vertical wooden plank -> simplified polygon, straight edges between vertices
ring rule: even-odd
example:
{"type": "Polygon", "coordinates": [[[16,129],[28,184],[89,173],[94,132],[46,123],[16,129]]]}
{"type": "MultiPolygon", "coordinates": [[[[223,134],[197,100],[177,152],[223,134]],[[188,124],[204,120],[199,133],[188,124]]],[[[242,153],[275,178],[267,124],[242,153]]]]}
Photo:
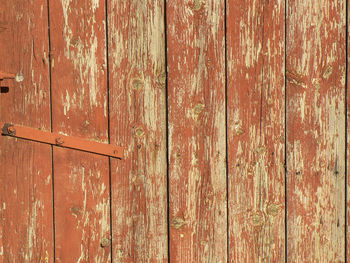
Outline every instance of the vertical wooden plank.
{"type": "MultiPolygon", "coordinates": [[[[108,117],[106,43],[105,1],[80,1],[63,0],[59,1],[50,1],[50,18],[52,59],[53,127],[54,131],[99,142],[108,143],[108,117]]],[[[109,167],[108,158],[66,149],[54,148],[55,219],[56,251],[56,262],[85,262],[89,261],[100,262],[107,262],[111,261],[110,239],[109,167]]]]}
{"type": "Polygon", "coordinates": [[[94,156],[88,153],[78,153],[74,151],[60,148],[54,150],[54,170],[55,194],[56,256],[56,262],[110,262],[110,239],[109,228],[110,224],[109,189],[109,183],[108,179],[109,169],[108,159],[106,157],[94,156]]]}
{"type": "MultiPolygon", "coordinates": [[[[53,244],[51,154],[50,146],[1,136],[0,141],[0,262],[48,262],[53,260],[53,244]]],[[[17,74],[16,80],[4,81],[0,83],[1,88],[0,99],[0,122],[10,122],[47,130],[50,130],[50,101],[48,55],[48,44],[47,5],[45,0],[13,1],[0,0],[0,55],[1,61],[0,70],[17,74]]]]}
{"type": "Polygon", "coordinates": [[[136,1],[127,2],[115,0],[108,0],[108,9],[110,80],[110,123],[111,143],[125,145],[125,157],[123,161],[112,160],[112,210],[113,232],[113,259],[117,262],[167,262],[167,181],[166,136],[165,43],[164,12],[164,0],[136,1]]]}
{"type": "Polygon", "coordinates": [[[287,135],[288,172],[287,183],[288,262],[345,262],[345,257],[345,202],[345,101],[346,49],[345,23],[346,14],[346,1],[316,0],[297,0],[288,2],[287,13],[287,135]]]}
{"type": "Polygon", "coordinates": [[[227,1],[227,53],[228,71],[227,75],[228,85],[227,89],[228,127],[229,212],[230,262],[284,262],[285,254],[285,225],[284,142],[285,111],[284,80],[284,56],[285,48],[284,35],[285,1],[260,1],[254,0],[242,1],[227,1]]]}
{"type": "Polygon", "coordinates": [[[168,79],[169,125],[169,162],[170,232],[170,261],[175,262],[227,262],[227,234],[226,179],[225,93],[225,1],[210,0],[206,1],[182,1],[178,0],[167,2],[168,79]]]}

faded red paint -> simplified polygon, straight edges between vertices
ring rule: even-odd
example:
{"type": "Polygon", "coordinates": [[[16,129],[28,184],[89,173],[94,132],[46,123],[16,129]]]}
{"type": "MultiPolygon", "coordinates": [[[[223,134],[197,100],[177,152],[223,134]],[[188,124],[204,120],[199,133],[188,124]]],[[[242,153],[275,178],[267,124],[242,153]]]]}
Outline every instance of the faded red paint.
{"type": "Polygon", "coordinates": [[[167,239],[167,191],[166,120],[165,53],[164,0],[136,1],[125,2],[117,0],[108,0],[108,7],[110,90],[110,125],[111,143],[125,146],[125,159],[121,161],[111,160],[112,192],[113,255],[113,261],[118,262],[168,262],[167,239]]]}
{"type": "Polygon", "coordinates": [[[123,148],[121,147],[100,143],[79,138],[70,136],[66,136],[59,133],[52,132],[47,132],[32,128],[14,125],[10,125],[2,123],[0,123],[0,128],[2,127],[2,135],[8,135],[13,137],[26,139],[38,142],[50,144],[72,149],[80,150],[96,154],[109,156],[119,158],[123,158],[123,148]]]}
{"type": "MultiPolygon", "coordinates": [[[[53,262],[53,246],[52,189],[51,153],[50,146],[1,136],[0,141],[0,262],[53,262]]],[[[45,129],[50,129],[50,113],[48,47],[47,0],[12,1],[0,0],[0,49],[1,71],[16,74],[16,80],[5,80],[0,82],[1,87],[9,87],[8,93],[0,93],[0,122],[9,121],[28,126],[45,129]]]]}
{"type": "Polygon", "coordinates": [[[345,224],[350,224],[350,198],[345,201],[345,185],[346,149],[345,110],[350,104],[345,102],[346,58],[346,2],[326,0],[265,1],[179,0],[122,1],[114,0],[75,1],[69,0],[45,1],[0,1],[0,122],[17,124],[8,130],[21,135],[23,126],[27,127],[23,137],[35,140],[37,135],[45,137],[45,142],[63,146],[72,143],[78,148],[87,142],[93,146],[88,151],[96,151],[101,144],[125,146],[125,161],[60,147],[52,147],[46,144],[4,136],[0,136],[0,262],[110,262],[112,258],[116,262],[329,262],[344,262],[347,254],[345,224]],[[287,152],[287,179],[285,183],[284,152],[285,148],[287,152]],[[345,206],[347,201],[349,222],[345,222],[345,206]],[[52,95],[50,89],[49,65],[52,71],[52,95]],[[55,215],[55,249],[53,231],[53,211],[55,215]],[[50,94],[52,98],[52,116],[50,116],[50,94]],[[48,1],[50,13],[50,29],[48,23],[48,1]]]}
{"type": "Polygon", "coordinates": [[[227,231],[226,183],[225,97],[225,32],[224,19],[225,2],[221,0],[199,1],[177,1],[167,1],[168,86],[169,142],[169,184],[170,256],[170,262],[227,262],[227,231]]]}
{"type": "Polygon", "coordinates": [[[284,262],[285,254],[285,226],[284,219],[285,215],[284,168],[284,104],[285,100],[284,91],[284,17],[285,1],[258,1],[254,0],[242,1],[228,1],[227,10],[227,63],[228,70],[227,74],[228,138],[229,214],[230,262],[284,262]]]}
{"type": "Polygon", "coordinates": [[[88,262],[92,259],[97,262],[110,262],[111,245],[110,224],[109,185],[109,180],[108,176],[109,172],[108,158],[106,157],[93,155],[89,153],[79,152],[62,148],[55,148],[54,153],[55,175],[54,173],[55,187],[55,221],[56,229],[55,233],[56,241],[56,262],[88,262]],[[108,245],[104,245],[106,239],[108,245]]]}
{"type": "MultiPolygon", "coordinates": [[[[108,143],[107,83],[105,1],[65,1],[50,1],[50,24],[52,56],[51,66],[52,72],[53,131],[102,143],[108,143]]],[[[93,259],[99,262],[111,262],[111,247],[100,247],[104,239],[110,239],[109,163],[108,158],[72,150],[54,147],[54,164],[55,224],[56,262],[86,262],[93,259]]]]}
{"type": "Polygon", "coordinates": [[[0,72],[0,81],[6,79],[15,79],[16,75],[14,74],[9,73],[1,71],[0,72]]]}
{"type": "Polygon", "coordinates": [[[345,32],[346,19],[345,1],[298,0],[288,2],[287,17],[287,139],[287,221],[288,262],[345,262],[345,158],[345,88],[346,64],[345,55],[346,49],[345,32]]]}

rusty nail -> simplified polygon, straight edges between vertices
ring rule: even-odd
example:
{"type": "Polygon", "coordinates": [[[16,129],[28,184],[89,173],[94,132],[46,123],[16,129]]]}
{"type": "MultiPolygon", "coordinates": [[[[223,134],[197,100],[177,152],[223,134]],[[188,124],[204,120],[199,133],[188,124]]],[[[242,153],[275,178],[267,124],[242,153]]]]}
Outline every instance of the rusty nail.
{"type": "Polygon", "coordinates": [[[9,134],[14,134],[16,131],[15,127],[13,126],[9,126],[8,129],[9,134]]]}
{"type": "Polygon", "coordinates": [[[103,238],[101,241],[100,245],[102,246],[100,247],[106,247],[110,246],[110,242],[111,244],[110,239],[106,238],[103,238]]]}
{"type": "Polygon", "coordinates": [[[60,137],[59,138],[55,138],[57,139],[55,140],[57,145],[61,145],[64,144],[64,140],[60,137]]]}

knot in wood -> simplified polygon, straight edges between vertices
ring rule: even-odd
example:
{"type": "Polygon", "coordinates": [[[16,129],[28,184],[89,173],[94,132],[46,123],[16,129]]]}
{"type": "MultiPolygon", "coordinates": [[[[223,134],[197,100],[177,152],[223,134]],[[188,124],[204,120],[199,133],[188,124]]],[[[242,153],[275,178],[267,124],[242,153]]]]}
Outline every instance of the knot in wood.
{"type": "Polygon", "coordinates": [[[274,217],[278,215],[280,211],[280,207],[282,206],[275,204],[269,204],[267,207],[267,214],[274,217]]]}
{"type": "Polygon", "coordinates": [[[264,214],[260,211],[259,211],[255,213],[254,213],[251,218],[251,224],[256,228],[260,228],[264,226],[265,222],[264,214]]]}
{"type": "Polygon", "coordinates": [[[143,128],[141,127],[139,127],[135,129],[135,134],[137,138],[140,138],[144,136],[145,134],[145,132],[143,128]]]}
{"type": "Polygon", "coordinates": [[[101,243],[100,242],[101,247],[106,247],[110,246],[111,242],[109,238],[102,238],[101,243]]]}
{"type": "Polygon", "coordinates": [[[179,217],[175,217],[172,221],[171,226],[175,228],[175,229],[179,229],[186,224],[185,220],[184,219],[179,217]]]}

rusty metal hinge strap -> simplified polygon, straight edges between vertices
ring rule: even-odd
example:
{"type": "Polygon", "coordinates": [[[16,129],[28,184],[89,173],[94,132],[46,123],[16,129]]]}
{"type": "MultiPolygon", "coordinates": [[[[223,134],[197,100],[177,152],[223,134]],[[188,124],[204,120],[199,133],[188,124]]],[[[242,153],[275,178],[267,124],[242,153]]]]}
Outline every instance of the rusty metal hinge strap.
{"type": "Polygon", "coordinates": [[[58,146],[73,149],[84,151],[96,154],[118,158],[122,159],[123,155],[123,148],[109,144],[100,143],[79,138],[70,136],[63,135],[58,133],[42,131],[42,130],[27,127],[19,126],[7,123],[1,123],[2,128],[1,133],[2,135],[14,137],[44,143],[58,146]]]}

